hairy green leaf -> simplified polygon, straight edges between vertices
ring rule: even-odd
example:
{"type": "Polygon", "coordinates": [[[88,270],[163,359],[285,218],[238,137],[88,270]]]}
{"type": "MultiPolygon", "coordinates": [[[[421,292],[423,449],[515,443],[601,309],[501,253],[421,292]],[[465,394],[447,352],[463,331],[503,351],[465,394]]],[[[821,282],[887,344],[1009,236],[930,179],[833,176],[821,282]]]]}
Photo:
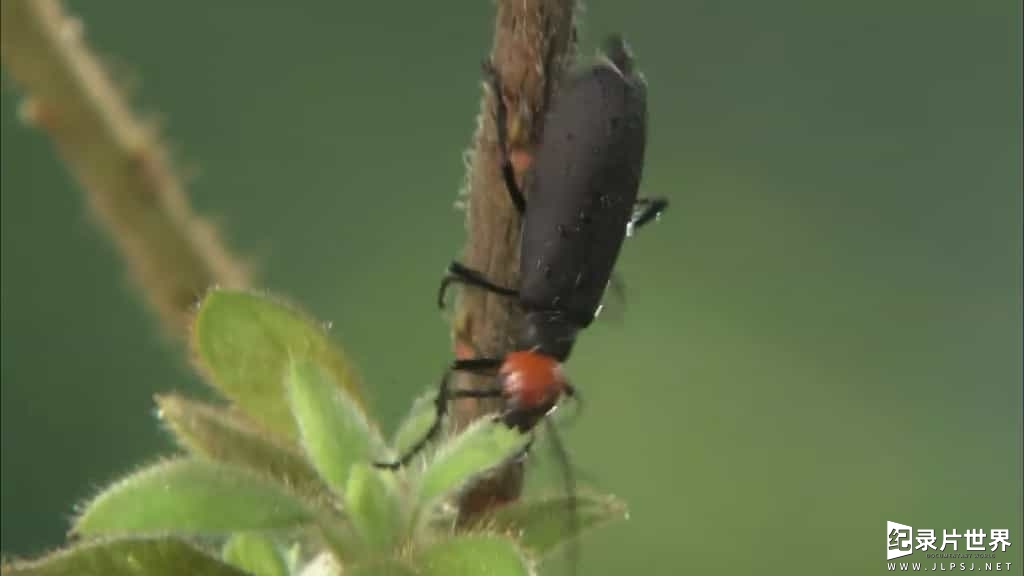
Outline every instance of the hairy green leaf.
{"type": "Polygon", "coordinates": [[[231,410],[187,398],[177,394],[157,396],[160,418],[175,436],[179,444],[189,452],[222,462],[244,466],[295,488],[298,492],[315,496],[326,496],[327,490],[317,474],[298,449],[277,439],[256,427],[231,410]]]}
{"type": "Polygon", "coordinates": [[[458,436],[445,443],[437,452],[419,477],[418,500],[421,511],[428,509],[440,499],[461,488],[475,477],[502,464],[521,452],[529,441],[529,437],[507,427],[503,423],[481,419],[466,429],[458,436]]]}
{"type": "Polygon", "coordinates": [[[343,575],[343,569],[337,557],[329,552],[322,552],[303,565],[293,570],[293,574],[297,574],[303,576],[350,576],[347,565],[343,575]]]}
{"type": "Polygon", "coordinates": [[[302,359],[296,359],[290,366],[287,378],[289,402],[300,432],[300,441],[309,459],[325,482],[340,496],[344,495],[350,469],[354,463],[368,461],[381,451],[382,442],[375,428],[370,425],[363,414],[345,392],[335,387],[329,374],[313,363],[302,359]]]}
{"type": "Polygon", "coordinates": [[[421,576],[444,576],[470,574],[477,576],[521,576],[533,574],[531,566],[525,555],[511,539],[502,536],[483,534],[467,534],[444,540],[424,550],[415,556],[415,563],[421,576]]]}
{"type": "Polygon", "coordinates": [[[392,446],[397,454],[404,454],[417,442],[423,438],[436,419],[436,411],[435,400],[438,394],[437,390],[432,390],[417,398],[414,402],[410,410],[397,429],[392,438],[392,446]]]}
{"type": "Polygon", "coordinates": [[[238,567],[255,576],[286,576],[288,571],[285,561],[272,540],[263,534],[248,532],[234,534],[225,544],[222,551],[222,558],[228,563],[238,567]]]}
{"type": "Polygon", "coordinates": [[[148,539],[132,538],[93,541],[54,552],[37,560],[6,565],[2,569],[3,575],[16,576],[178,576],[184,574],[199,576],[245,576],[243,572],[179,540],[170,538],[148,539]]]}
{"type": "Polygon", "coordinates": [[[420,573],[407,565],[397,560],[383,560],[385,561],[374,562],[369,564],[359,565],[345,572],[344,576],[418,576],[420,573]]]}
{"type": "Polygon", "coordinates": [[[182,459],[157,464],[124,478],[103,492],[87,505],[73,527],[73,533],[88,536],[118,535],[136,533],[222,534],[238,531],[288,528],[313,521],[313,514],[304,502],[277,483],[243,469],[205,461],[182,459]]]}
{"type": "Polygon", "coordinates": [[[402,521],[401,503],[393,472],[379,470],[363,463],[358,463],[352,467],[345,494],[345,508],[348,516],[365,543],[369,548],[379,551],[387,550],[399,539],[402,521]]]}
{"type": "Polygon", "coordinates": [[[578,494],[572,499],[565,497],[515,502],[497,509],[486,522],[493,528],[516,536],[520,545],[538,557],[545,555],[560,545],[589,530],[610,522],[628,518],[627,508],[622,501],[611,495],[584,494],[578,494]],[[570,517],[574,512],[575,518],[570,517]]]}
{"type": "Polygon", "coordinates": [[[323,327],[310,320],[307,316],[270,298],[247,292],[214,289],[207,294],[199,307],[194,324],[191,343],[200,364],[216,387],[254,419],[274,432],[293,438],[296,434],[294,421],[288,408],[282,383],[292,357],[307,358],[324,368],[331,376],[332,381],[358,399],[357,381],[343,352],[331,342],[323,327]]]}

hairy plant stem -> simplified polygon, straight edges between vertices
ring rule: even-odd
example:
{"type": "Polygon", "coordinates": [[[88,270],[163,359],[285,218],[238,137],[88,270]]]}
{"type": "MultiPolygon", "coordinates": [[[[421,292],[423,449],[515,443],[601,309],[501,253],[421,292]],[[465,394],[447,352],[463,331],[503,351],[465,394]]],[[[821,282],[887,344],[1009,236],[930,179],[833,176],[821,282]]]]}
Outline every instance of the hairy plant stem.
{"type": "Polygon", "coordinates": [[[194,303],[210,286],[243,287],[247,284],[245,268],[227,251],[211,225],[194,215],[179,177],[173,172],[154,126],[138,120],[98,59],[82,39],[80,23],[66,14],[57,0],[3,0],[0,4],[0,53],[5,71],[24,90],[23,118],[45,131],[86,192],[90,206],[116,242],[134,278],[170,333],[185,336],[194,303]]]}
{"type": "MultiPolygon", "coordinates": [[[[518,180],[522,182],[530,157],[540,138],[548,103],[575,55],[575,0],[498,0],[493,43],[490,58],[501,79],[503,94],[497,95],[485,89],[468,165],[465,191],[467,239],[462,258],[464,264],[483,273],[499,286],[518,286],[520,218],[510,199],[502,178],[494,115],[496,97],[503,97],[509,112],[507,122],[510,152],[518,180]]],[[[461,291],[452,328],[455,351],[460,358],[475,355],[501,356],[512,348],[523,315],[514,299],[471,288],[461,291]]],[[[495,505],[516,499],[521,491],[523,471],[521,464],[512,464],[464,495],[460,509],[463,520],[468,521],[495,505]]],[[[495,401],[467,399],[458,401],[453,410],[456,427],[462,427],[482,416],[502,408],[495,401]]],[[[487,378],[460,373],[457,385],[466,388],[479,388],[494,384],[487,378]]]]}

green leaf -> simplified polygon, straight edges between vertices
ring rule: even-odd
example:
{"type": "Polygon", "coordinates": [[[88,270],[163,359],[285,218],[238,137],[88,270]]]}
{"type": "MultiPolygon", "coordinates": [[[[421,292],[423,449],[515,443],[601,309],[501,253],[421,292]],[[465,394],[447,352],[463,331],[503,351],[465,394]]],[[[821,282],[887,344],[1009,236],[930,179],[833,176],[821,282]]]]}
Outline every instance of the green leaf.
{"type": "Polygon", "coordinates": [[[288,574],[298,573],[303,550],[303,543],[300,541],[296,541],[285,551],[284,556],[287,568],[288,574]]]}
{"type": "Polygon", "coordinates": [[[135,533],[171,532],[189,534],[219,534],[248,530],[264,530],[286,528],[311,522],[315,518],[304,502],[277,483],[242,469],[205,461],[182,459],[158,464],[131,475],[109,488],[89,503],[73,527],[73,533],[86,536],[117,535],[135,533]]]}
{"type": "Polygon", "coordinates": [[[520,576],[533,574],[530,564],[524,554],[511,539],[497,535],[479,534],[471,534],[454,537],[440,542],[419,553],[415,558],[415,563],[422,576],[444,576],[470,574],[477,576],[520,576]]]}
{"type": "Polygon", "coordinates": [[[125,539],[93,541],[57,551],[37,560],[3,566],[2,574],[12,576],[178,576],[182,574],[201,576],[245,576],[243,572],[204,553],[192,546],[176,539],[163,538],[159,539],[125,539]]]}
{"type": "Polygon", "coordinates": [[[558,546],[587,531],[610,522],[628,518],[628,510],[624,503],[613,495],[583,494],[575,495],[575,504],[567,497],[515,502],[499,508],[487,519],[487,524],[499,531],[509,533],[517,537],[519,544],[539,558],[553,550],[558,546]],[[569,516],[575,507],[575,521],[569,516]]]}
{"type": "Polygon", "coordinates": [[[322,552],[309,561],[305,564],[293,570],[293,574],[298,574],[302,576],[350,576],[347,565],[343,575],[342,567],[336,556],[328,552],[322,552]]]}
{"type": "Polygon", "coordinates": [[[503,424],[482,418],[466,429],[458,436],[445,443],[437,452],[419,477],[418,498],[420,510],[427,510],[440,499],[459,489],[477,476],[498,466],[521,452],[529,440],[529,437],[507,427],[503,424]]]}
{"type": "Polygon", "coordinates": [[[271,539],[264,535],[256,533],[247,532],[233,535],[225,544],[222,551],[222,557],[225,561],[246,571],[256,576],[285,576],[289,573],[284,559],[271,539]]]}
{"type": "Polygon", "coordinates": [[[358,463],[352,467],[345,494],[345,508],[348,516],[365,543],[372,549],[379,551],[387,550],[398,541],[402,518],[399,494],[394,484],[395,480],[393,472],[379,470],[363,463],[358,463]]]}
{"type": "Polygon", "coordinates": [[[436,411],[435,400],[438,394],[438,390],[431,390],[417,398],[414,402],[409,412],[397,429],[392,439],[392,446],[397,454],[405,454],[417,442],[423,438],[436,419],[436,411]]]}
{"type": "Polygon", "coordinates": [[[176,394],[157,396],[160,418],[175,436],[179,444],[189,452],[215,460],[246,467],[295,488],[300,493],[318,497],[326,497],[328,492],[318,475],[299,450],[278,440],[250,423],[231,410],[189,399],[176,394]]]}
{"type": "Polygon", "coordinates": [[[324,329],[300,312],[266,297],[247,292],[213,289],[206,295],[196,314],[191,341],[196,357],[214,385],[248,414],[271,431],[293,438],[297,434],[282,384],[291,357],[308,358],[324,368],[331,376],[331,380],[358,399],[357,381],[344,354],[330,340],[324,329]]]}
{"type": "Polygon", "coordinates": [[[343,576],[418,576],[419,572],[397,560],[386,560],[357,566],[350,570],[346,570],[343,576]]]}
{"type": "Polygon", "coordinates": [[[377,432],[366,420],[364,415],[344,392],[335,387],[331,380],[330,375],[311,362],[298,359],[290,365],[287,380],[289,402],[300,432],[301,443],[307,455],[320,475],[339,496],[344,495],[350,469],[355,462],[367,462],[375,455],[380,453],[382,442],[377,432]]]}

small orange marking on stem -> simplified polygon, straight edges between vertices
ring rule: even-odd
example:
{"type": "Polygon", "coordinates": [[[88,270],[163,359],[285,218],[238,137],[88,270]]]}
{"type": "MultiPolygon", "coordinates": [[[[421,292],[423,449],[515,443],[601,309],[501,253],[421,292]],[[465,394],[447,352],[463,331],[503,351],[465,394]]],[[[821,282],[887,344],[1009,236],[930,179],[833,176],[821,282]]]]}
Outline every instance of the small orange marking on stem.
{"type": "Polygon", "coordinates": [[[512,149],[509,154],[509,159],[512,164],[518,179],[521,180],[526,171],[529,169],[533,161],[533,155],[530,151],[522,149],[512,149]]]}
{"type": "Polygon", "coordinates": [[[456,338],[454,342],[454,351],[456,359],[465,359],[474,357],[475,352],[472,346],[461,339],[456,338]]]}

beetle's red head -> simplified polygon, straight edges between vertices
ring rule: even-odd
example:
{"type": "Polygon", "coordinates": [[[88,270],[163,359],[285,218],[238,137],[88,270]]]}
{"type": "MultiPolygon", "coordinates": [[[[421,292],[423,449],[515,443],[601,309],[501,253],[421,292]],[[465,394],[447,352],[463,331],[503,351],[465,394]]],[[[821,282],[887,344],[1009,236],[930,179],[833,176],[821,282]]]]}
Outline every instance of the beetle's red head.
{"type": "Polygon", "coordinates": [[[514,409],[526,411],[546,410],[555,404],[568,385],[560,364],[555,358],[538,352],[525,350],[508,353],[500,369],[505,395],[513,404],[514,409]]]}

